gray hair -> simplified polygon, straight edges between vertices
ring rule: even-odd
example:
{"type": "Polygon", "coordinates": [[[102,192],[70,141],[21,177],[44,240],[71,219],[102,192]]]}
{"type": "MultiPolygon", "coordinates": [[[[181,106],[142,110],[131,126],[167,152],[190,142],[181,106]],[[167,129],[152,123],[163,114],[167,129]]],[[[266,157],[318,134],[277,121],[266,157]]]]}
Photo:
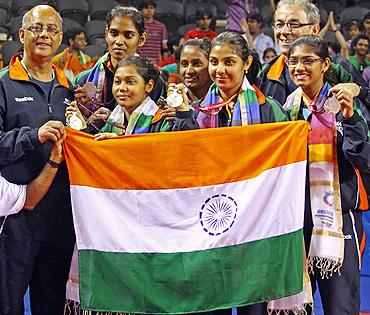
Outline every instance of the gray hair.
{"type": "MultiPolygon", "coordinates": [[[[27,26],[27,22],[29,18],[32,11],[33,10],[37,7],[41,7],[46,8],[48,7],[53,9],[55,9],[50,6],[46,5],[38,5],[32,8],[23,15],[22,22],[22,28],[26,28],[27,26]]],[[[62,18],[59,13],[60,12],[55,11],[56,14],[60,22],[60,26],[62,29],[62,18]]]]}
{"type": "Polygon", "coordinates": [[[309,0],[282,0],[278,2],[275,13],[274,18],[275,20],[276,13],[281,7],[286,6],[299,5],[306,14],[308,18],[308,22],[310,23],[319,24],[320,20],[320,15],[318,7],[309,0]]]}

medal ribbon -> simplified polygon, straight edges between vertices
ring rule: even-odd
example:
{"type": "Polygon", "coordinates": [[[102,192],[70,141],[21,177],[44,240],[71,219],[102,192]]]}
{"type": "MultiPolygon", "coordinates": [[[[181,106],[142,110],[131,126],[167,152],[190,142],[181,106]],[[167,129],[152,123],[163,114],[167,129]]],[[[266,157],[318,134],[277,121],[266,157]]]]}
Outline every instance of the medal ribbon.
{"type": "Polygon", "coordinates": [[[215,104],[211,104],[207,106],[204,107],[200,106],[198,110],[206,114],[214,116],[218,114],[224,106],[225,106],[232,102],[238,94],[239,93],[237,93],[232,96],[232,97],[225,101],[220,103],[215,104]]]}
{"type": "Polygon", "coordinates": [[[328,97],[328,92],[330,88],[330,85],[326,83],[325,83],[320,92],[319,95],[316,95],[307,106],[309,108],[312,113],[316,113],[321,114],[325,112],[324,104],[328,97]]]}
{"type": "MultiPolygon", "coordinates": [[[[125,130],[126,128],[127,127],[114,123],[113,123],[105,119],[99,117],[91,110],[78,101],[77,103],[78,107],[80,107],[84,109],[99,120],[105,123],[113,126],[119,129],[125,130]]],[[[85,120],[86,122],[92,126],[99,132],[101,131],[98,127],[94,126],[96,125],[91,123],[86,119],[85,120]]],[[[67,105],[69,105],[72,103],[64,101],[66,102],[63,102],[67,105]]],[[[98,102],[100,101],[96,100],[94,100],[98,102]]],[[[97,107],[100,108],[100,107],[101,106],[97,107]]]]}
{"type": "MultiPolygon", "coordinates": [[[[87,111],[92,115],[101,121],[105,123],[115,127],[119,129],[125,130],[126,128],[126,126],[124,126],[114,123],[111,122],[106,119],[98,117],[95,113],[79,102],[77,102],[78,106],[80,107],[80,106],[87,111]]],[[[93,124],[90,124],[94,126],[94,128],[98,128],[93,124]]],[[[101,106],[97,107],[100,108],[101,106]]],[[[96,101],[100,102],[97,100],[96,100],[96,101]]],[[[93,101],[94,103],[94,100],[93,101]]]]}
{"type": "Polygon", "coordinates": [[[193,101],[195,100],[192,100],[192,99],[189,93],[190,92],[186,92],[187,97],[189,101],[189,106],[191,107],[198,112],[199,112],[200,105],[201,103],[204,99],[204,98],[193,101]]]}

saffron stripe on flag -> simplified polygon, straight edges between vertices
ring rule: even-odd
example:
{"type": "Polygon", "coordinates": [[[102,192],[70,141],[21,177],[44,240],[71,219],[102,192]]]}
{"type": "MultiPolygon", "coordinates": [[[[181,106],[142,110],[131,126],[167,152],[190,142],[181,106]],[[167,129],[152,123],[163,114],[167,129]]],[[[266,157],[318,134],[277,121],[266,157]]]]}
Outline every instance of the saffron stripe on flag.
{"type": "Polygon", "coordinates": [[[306,142],[308,130],[308,124],[302,120],[295,122],[267,124],[228,128],[214,128],[201,130],[126,136],[102,141],[94,141],[92,136],[67,128],[68,137],[63,143],[68,169],[74,169],[69,173],[71,185],[77,185],[109,189],[164,189],[214,185],[244,180],[255,177],[268,169],[288,164],[306,160],[306,142]]]}
{"type": "Polygon", "coordinates": [[[298,293],[302,290],[303,278],[303,240],[302,229],[295,232],[276,237],[240,245],[209,250],[186,253],[162,254],[144,254],[110,253],[87,250],[79,250],[79,262],[80,270],[83,265],[86,271],[80,274],[80,296],[83,309],[98,311],[104,311],[134,313],[172,313],[188,313],[233,307],[256,303],[298,293]]]}

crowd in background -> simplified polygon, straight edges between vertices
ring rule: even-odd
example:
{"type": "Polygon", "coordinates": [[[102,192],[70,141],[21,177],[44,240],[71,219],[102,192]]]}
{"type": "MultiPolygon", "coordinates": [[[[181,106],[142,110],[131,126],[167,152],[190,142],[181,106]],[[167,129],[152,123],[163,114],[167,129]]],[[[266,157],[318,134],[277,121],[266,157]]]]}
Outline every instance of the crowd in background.
{"type": "MultiPolygon", "coordinates": [[[[0,74],[0,143],[1,187],[0,216],[0,314],[22,314],[24,293],[29,285],[32,314],[62,314],[64,309],[65,289],[75,242],[71,210],[67,170],[60,145],[66,137],[65,124],[93,135],[96,141],[126,135],[159,132],[170,132],[299,120],[311,122],[306,190],[304,236],[312,289],[319,287],[326,315],[358,315],[360,306],[359,289],[361,256],[364,239],[361,211],[369,209],[370,144],[369,139],[370,112],[369,55],[370,13],[364,14],[362,20],[350,24],[349,39],[343,35],[331,11],[321,29],[319,8],[309,0],[283,0],[269,3],[274,39],[263,32],[263,12],[257,12],[255,1],[227,1],[226,14],[228,22],[224,31],[211,29],[215,14],[205,5],[196,9],[194,17],[195,24],[182,33],[174,32],[169,36],[165,24],[156,19],[157,1],[145,0],[135,3],[137,7],[119,5],[108,11],[103,29],[104,51],[99,55],[88,55],[85,51],[87,31],[80,27],[74,27],[62,34],[62,18],[52,6],[34,6],[24,14],[19,32],[20,48],[0,74]],[[339,44],[327,42],[323,39],[332,32],[339,44]],[[327,146],[331,150],[316,152],[318,144],[327,146]],[[318,172],[317,152],[323,159],[318,172]],[[66,46],[58,52],[62,40],[66,46]]],[[[279,304],[265,302],[238,308],[240,314],[265,314],[279,304]]],[[[212,311],[218,315],[231,314],[231,309],[212,311]]],[[[302,301],[303,309],[312,302],[302,301]]]]}

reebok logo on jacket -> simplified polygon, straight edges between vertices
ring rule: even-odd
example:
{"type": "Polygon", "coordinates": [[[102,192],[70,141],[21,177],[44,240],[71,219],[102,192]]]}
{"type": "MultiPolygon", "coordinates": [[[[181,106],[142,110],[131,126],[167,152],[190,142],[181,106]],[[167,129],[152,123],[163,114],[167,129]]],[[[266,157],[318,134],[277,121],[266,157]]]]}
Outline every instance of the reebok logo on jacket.
{"type": "Polygon", "coordinates": [[[15,101],[18,102],[33,102],[34,100],[33,96],[29,96],[27,97],[28,96],[20,98],[15,97],[15,101]]]}

